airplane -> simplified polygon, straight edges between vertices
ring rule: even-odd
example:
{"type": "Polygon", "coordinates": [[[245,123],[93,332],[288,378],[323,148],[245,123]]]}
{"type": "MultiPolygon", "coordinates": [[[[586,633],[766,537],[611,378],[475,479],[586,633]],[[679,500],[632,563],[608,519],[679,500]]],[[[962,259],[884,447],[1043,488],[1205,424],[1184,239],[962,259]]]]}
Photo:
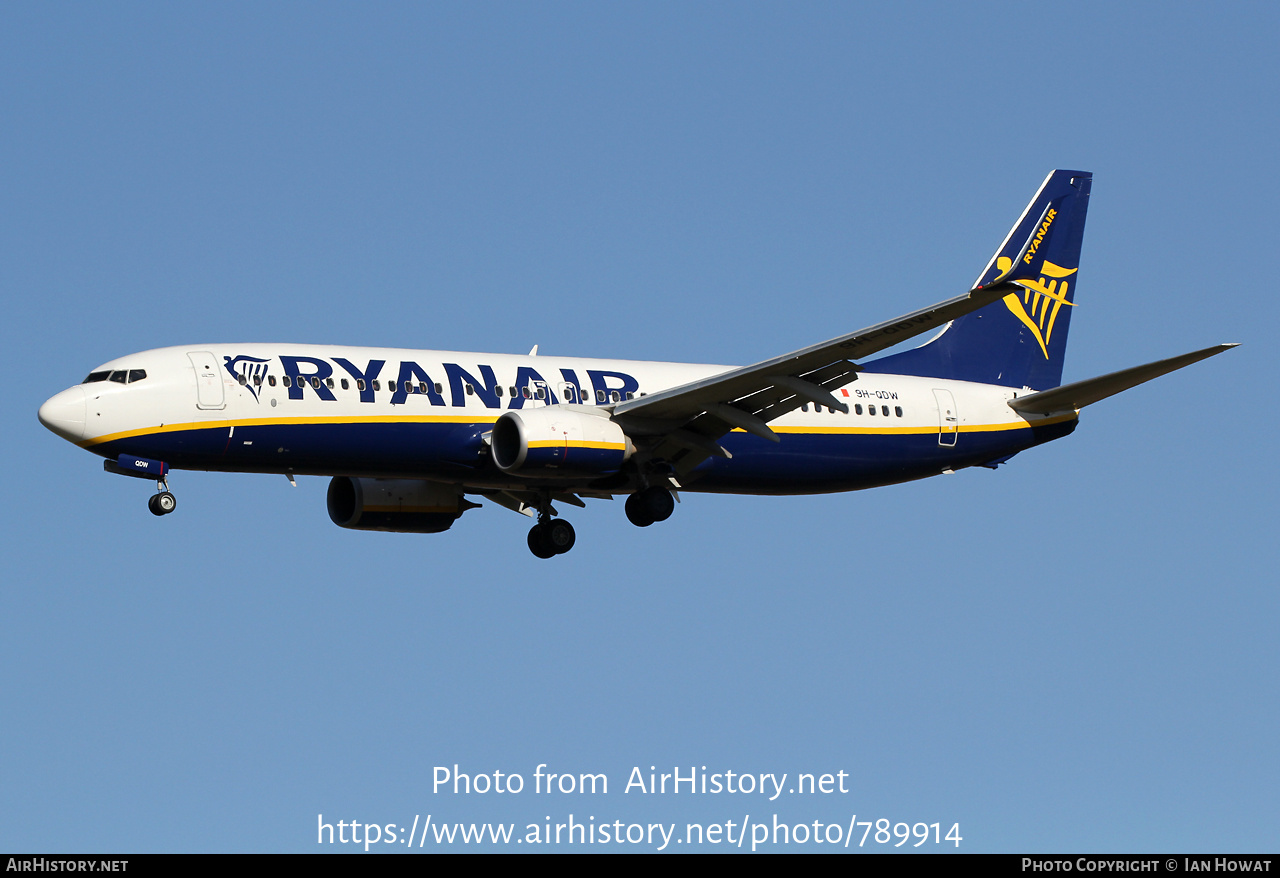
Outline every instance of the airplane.
{"type": "Polygon", "coordinates": [[[48,430],[104,458],[104,470],[157,482],[148,507],[157,516],[173,513],[177,502],[167,483],[171,469],[261,473],[330,476],[326,505],[332,522],[344,528],[415,533],[442,533],[482,498],[535,519],[526,539],[534,556],[545,559],[570,551],[577,536],[553,504],[585,507],[584,499],[624,497],[626,518],[641,528],[670,518],[681,493],[803,494],[851,491],[904,482],[976,466],[995,469],[1021,451],[1071,434],[1087,405],[1236,346],[1223,344],[1083,381],[1060,384],[1093,174],[1084,171],[1052,170],[968,292],[927,308],[746,367],[553,357],[453,352],[286,344],[199,344],[146,351],[107,362],[42,405],[38,417],[48,430]],[[920,347],[874,359],[867,358],[932,329],[936,334],[920,347]]]}

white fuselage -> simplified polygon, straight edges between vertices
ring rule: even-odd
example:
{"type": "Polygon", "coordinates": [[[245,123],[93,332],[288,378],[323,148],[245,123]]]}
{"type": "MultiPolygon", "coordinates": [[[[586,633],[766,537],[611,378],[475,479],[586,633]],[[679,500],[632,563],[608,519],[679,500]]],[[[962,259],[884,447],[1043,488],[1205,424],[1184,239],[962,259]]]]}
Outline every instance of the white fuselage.
{"type": "MultiPolygon", "coordinates": [[[[111,459],[122,453],[167,461],[175,468],[437,479],[469,487],[508,487],[524,483],[483,464],[487,431],[503,412],[564,404],[610,409],[616,403],[727,372],[728,366],[312,345],[248,344],[175,347],[142,352],[105,363],[93,372],[107,377],[66,390],[46,403],[40,418],[67,439],[111,459]]],[[[736,430],[723,440],[733,458],[707,461],[687,488],[751,493],[813,493],[891,483],[1003,457],[1044,440],[1032,431],[1075,418],[1022,416],[1006,405],[1021,389],[938,379],[868,373],[833,391],[848,413],[810,403],[769,423],[782,440],[776,444],[736,430]]],[[[617,493],[632,490],[620,481],[617,493]]]]}

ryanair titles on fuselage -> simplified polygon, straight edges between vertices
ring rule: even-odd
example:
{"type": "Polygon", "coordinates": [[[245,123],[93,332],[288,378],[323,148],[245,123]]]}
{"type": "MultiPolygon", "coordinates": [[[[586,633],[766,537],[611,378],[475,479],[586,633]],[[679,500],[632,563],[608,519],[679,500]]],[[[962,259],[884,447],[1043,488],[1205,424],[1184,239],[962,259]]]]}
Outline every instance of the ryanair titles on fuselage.
{"type": "MultiPolygon", "coordinates": [[[[639,391],[639,382],[632,375],[614,370],[584,369],[587,385],[574,368],[561,368],[548,378],[532,366],[520,365],[511,384],[499,380],[492,365],[478,364],[473,369],[447,361],[440,365],[444,375],[433,374],[414,360],[402,360],[388,369],[388,360],[374,358],[360,363],[344,357],[321,358],[312,356],[278,355],[278,360],[289,399],[300,400],[310,391],[323,400],[336,401],[330,379],[345,377],[355,382],[361,403],[374,403],[382,380],[389,383],[391,405],[403,404],[410,395],[425,395],[432,406],[466,407],[468,396],[473,396],[490,409],[521,409],[526,404],[591,403],[610,403],[625,400],[639,391]],[[446,383],[450,401],[444,397],[446,383]]],[[[271,359],[223,355],[224,367],[229,374],[257,396],[264,385],[274,386],[271,359]]]]}

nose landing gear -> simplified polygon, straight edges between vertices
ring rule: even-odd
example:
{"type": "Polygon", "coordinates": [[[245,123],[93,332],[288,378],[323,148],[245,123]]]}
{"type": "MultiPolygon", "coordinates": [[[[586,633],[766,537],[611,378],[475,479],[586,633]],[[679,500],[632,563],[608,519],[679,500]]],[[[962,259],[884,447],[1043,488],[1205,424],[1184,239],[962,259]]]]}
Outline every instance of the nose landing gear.
{"type": "Polygon", "coordinates": [[[166,481],[162,480],[156,483],[158,492],[148,500],[148,507],[152,514],[158,516],[166,515],[176,510],[176,498],[169,490],[166,481]]]}

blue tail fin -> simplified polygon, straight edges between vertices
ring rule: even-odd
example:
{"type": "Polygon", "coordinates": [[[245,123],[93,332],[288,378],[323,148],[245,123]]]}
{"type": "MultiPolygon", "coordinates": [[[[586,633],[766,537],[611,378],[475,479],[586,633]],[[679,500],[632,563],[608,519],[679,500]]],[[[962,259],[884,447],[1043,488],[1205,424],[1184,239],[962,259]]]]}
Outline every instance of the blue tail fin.
{"type": "Polygon", "coordinates": [[[1060,386],[1080,255],[1092,178],[1088,171],[1055,170],[1050,174],[975,283],[975,289],[1001,282],[1017,284],[1022,290],[953,322],[939,335],[919,348],[863,364],[864,371],[954,379],[1041,390],[1060,386]]]}

